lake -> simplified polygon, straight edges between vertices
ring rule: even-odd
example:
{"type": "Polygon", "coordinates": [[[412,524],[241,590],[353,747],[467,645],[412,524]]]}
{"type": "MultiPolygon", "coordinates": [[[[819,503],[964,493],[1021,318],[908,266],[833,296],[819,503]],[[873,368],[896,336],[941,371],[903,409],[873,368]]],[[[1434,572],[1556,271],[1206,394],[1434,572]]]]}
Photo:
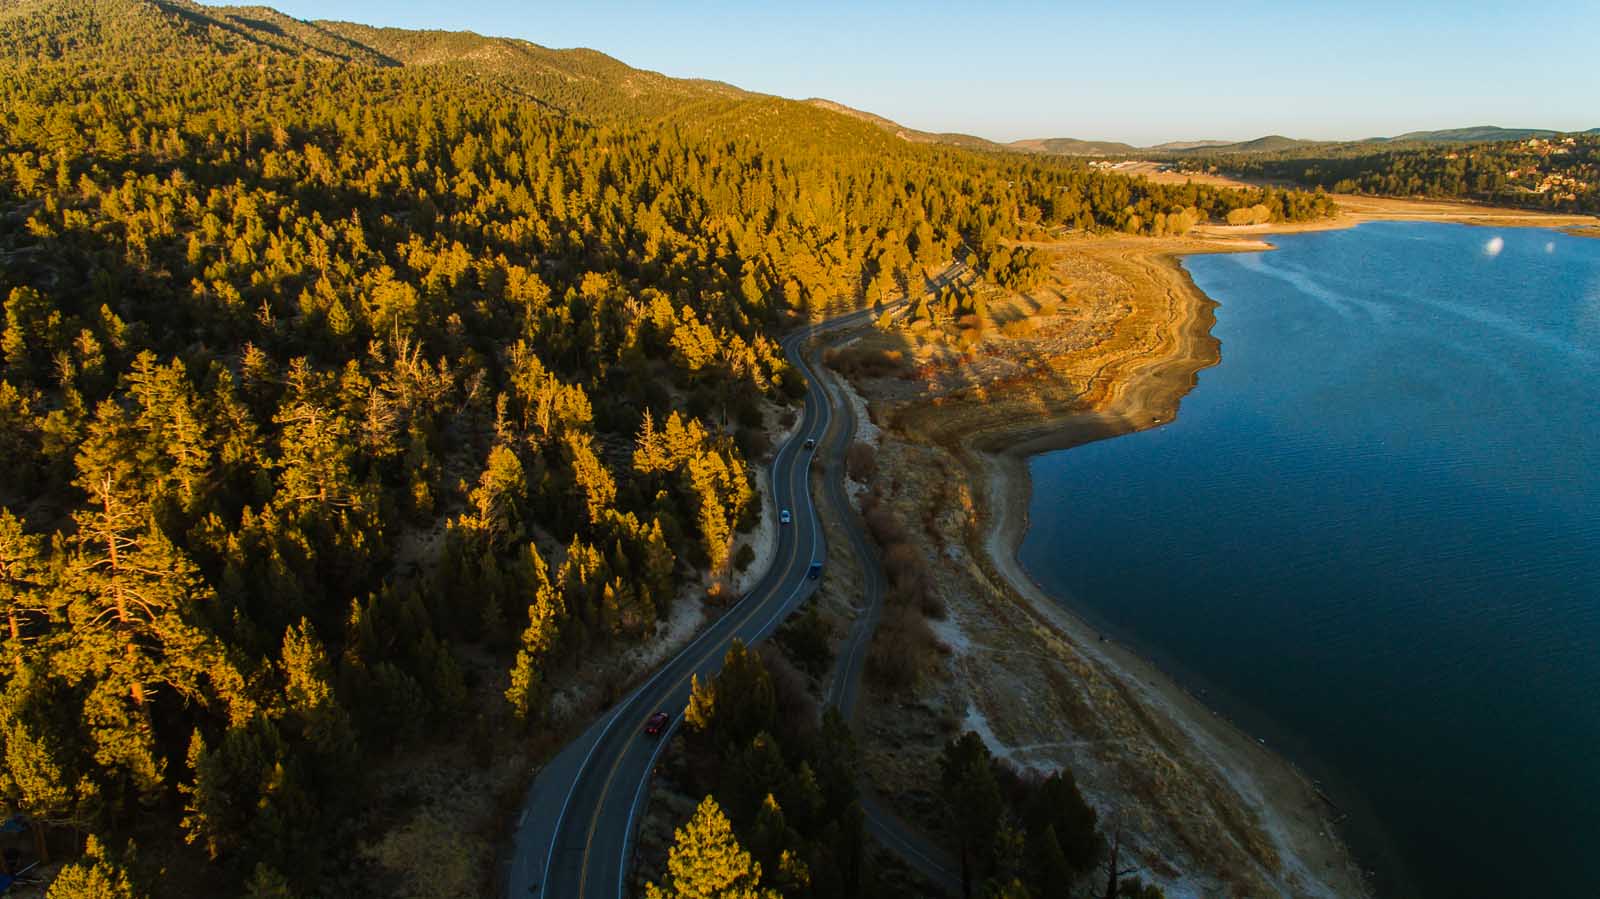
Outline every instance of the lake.
{"type": "Polygon", "coordinates": [[[1199,287],[1220,304],[1214,333],[1222,343],[1220,364],[1203,372],[1174,421],[1152,430],[1031,459],[1034,493],[1020,561],[1047,592],[1141,650],[1327,784],[1350,818],[1351,842],[1388,894],[1436,896],[1600,896],[1600,423],[1600,242],[1540,229],[1493,229],[1441,224],[1369,223],[1351,230],[1276,236],[1274,252],[1189,257],[1185,263],[1199,287]]]}

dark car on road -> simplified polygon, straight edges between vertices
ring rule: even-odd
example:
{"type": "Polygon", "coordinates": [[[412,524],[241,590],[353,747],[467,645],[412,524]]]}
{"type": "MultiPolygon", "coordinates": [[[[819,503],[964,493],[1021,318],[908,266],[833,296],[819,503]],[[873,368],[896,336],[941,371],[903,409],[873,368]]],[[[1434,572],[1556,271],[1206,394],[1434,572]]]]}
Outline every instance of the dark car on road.
{"type": "Polygon", "coordinates": [[[661,734],[670,720],[668,714],[662,711],[658,711],[647,720],[645,727],[645,733],[651,736],[657,736],[661,734]]]}
{"type": "Polygon", "coordinates": [[[780,523],[786,525],[791,523],[792,517],[790,510],[784,508],[780,513],[780,523]]]}
{"type": "Polygon", "coordinates": [[[804,441],[804,449],[813,449],[816,445],[816,440],[809,438],[804,441]]]}
{"type": "Polygon", "coordinates": [[[814,580],[819,578],[821,574],[823,566],[821,561],[813,561],[808,570],[807,577],[814,580]]]}

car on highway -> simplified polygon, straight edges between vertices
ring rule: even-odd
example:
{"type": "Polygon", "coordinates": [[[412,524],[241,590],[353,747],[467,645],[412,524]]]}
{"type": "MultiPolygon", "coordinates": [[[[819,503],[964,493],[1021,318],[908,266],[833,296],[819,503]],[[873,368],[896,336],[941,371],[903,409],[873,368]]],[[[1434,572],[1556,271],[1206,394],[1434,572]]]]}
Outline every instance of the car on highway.
{"type": "Polygon", "coordinates": [[[821,561],[813,561],[808,570],[807,577],[814,580],[819,578],[821,574],[823,566],[821,561]]]}
{"type": "Polygon", "coordinates": [[[670,719],[668,715],[663,711],[659,711],[650,716],[645,725],[645,733],[651,736],[659,736],[664,730],[670,719]]]}
{"type": "Polygon", "coordinates": [[[805,449],[813,449],[816,445],[816,440],[813,438],[809,438],[805,440],[803,445],[805,449]]]}
{"type": "Polygon", "coordinates": [[[790,524],[792,521],[792,516],[790,510],[784,508],[780,513],[780,523],[786,525],[790,524]]]}

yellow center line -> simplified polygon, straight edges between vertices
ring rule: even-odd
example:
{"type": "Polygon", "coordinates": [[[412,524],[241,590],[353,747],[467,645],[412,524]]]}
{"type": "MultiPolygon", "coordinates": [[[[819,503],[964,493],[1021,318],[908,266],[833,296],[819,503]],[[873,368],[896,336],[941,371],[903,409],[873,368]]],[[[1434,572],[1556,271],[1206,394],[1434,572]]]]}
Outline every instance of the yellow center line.
{"type": "MultiPolygon", "coordinates": [[[[640,738],[635,731],[620,751],[608,772],[587,831],[581,869],[579,897],[587,895],[586,886],[589,869],[589,860],[596,830],[613,782],[634,741],[640,738]]],[[[791,547],[787,561],[776,585],[781,585],[795,571],[795,563],[799,556],[799,539],[798,534],[791,547]]],[[[715,653],[708,653],[701,656],[686,675],[677,680],[667,691],[668,696],[684,686],[694,675],[697,667],[715,653]]],[[[751,620],[762,610],[762,606],[752,606],[732,629],[732,634],[736,632],[751,620]]],[[[809,498],[810,484],[809,470],[804,480],[804,492],[809,498]]],[[[774,484],[774,500],[778,494],[774,484]]]]}

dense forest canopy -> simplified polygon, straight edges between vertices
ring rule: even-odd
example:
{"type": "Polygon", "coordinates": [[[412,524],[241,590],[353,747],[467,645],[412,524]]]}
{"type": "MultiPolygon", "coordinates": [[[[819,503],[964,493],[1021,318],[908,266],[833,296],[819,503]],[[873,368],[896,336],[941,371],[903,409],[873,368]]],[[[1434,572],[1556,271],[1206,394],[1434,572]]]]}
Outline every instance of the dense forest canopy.
{"type": "Polygon", "coordinates": [[[1250,178],[1277,181],[1334,192],[1461,199],[1569,212],[1600,212],[1600,134],[1586,133],[1483,143],[1419,145],[1390,150],[1370,143],[1331,146],[1315,145],[1268,154],[1212,154],[1180,160],[1178,168],[1188,171],[1222,171],[1250,178]]]}
{"type": "MultiPolygon", "coordinates": [[[[1327,202],[1309,195],[1157,186],[1058,162],[901,143],[874,126],[818,107],[642,73],[600,56],[464,35],[417,34],[293,20],[269,10],[127,0],[27,0],[0,4],[0,452],[7,462],[0,483],[0,805],[64,834],[99,834],[71,877],[132,890],[124,870],[186,870],[179,882],[210,893],[291,889],[352,896],[385,889],[351,861],[375,759],[464,732],[516,734],[545,727],[549,687],[601,648],[649,639],[686,583],[728,568],[731,535],[758,516],[750,467],[765,448],[764,413],[802,391],[774,336],[802,317],[921,289],[924,270],[959,257],[1007,284],[1029,282],[1008,240],[1062,228],[1169,234],[1277,196],[1276,215],[1323,215],[1327,202]]],[[[181,890],[149,879],[139,889],[181,890]]]]}

